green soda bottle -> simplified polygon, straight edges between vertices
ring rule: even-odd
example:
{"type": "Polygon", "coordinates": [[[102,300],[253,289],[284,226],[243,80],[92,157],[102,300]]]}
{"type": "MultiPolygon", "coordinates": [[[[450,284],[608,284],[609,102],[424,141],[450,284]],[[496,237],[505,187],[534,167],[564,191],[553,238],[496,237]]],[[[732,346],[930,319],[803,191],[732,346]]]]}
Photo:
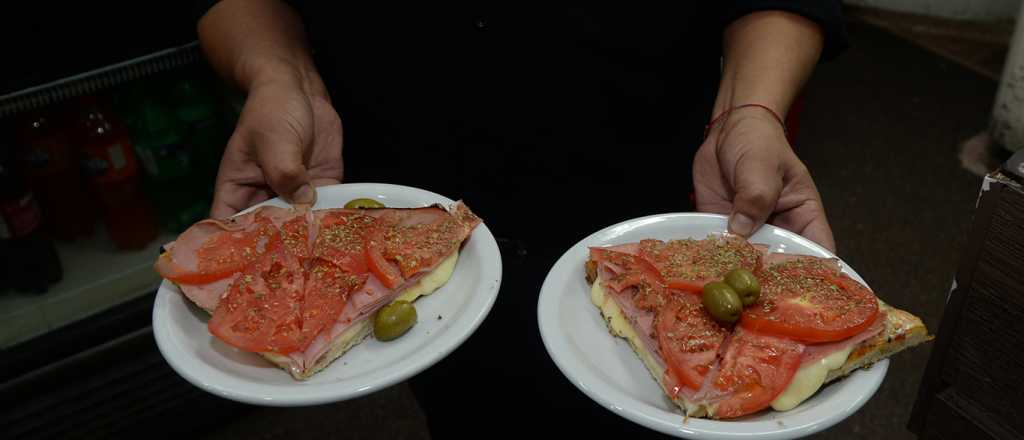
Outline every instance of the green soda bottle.
{"type": "Polygon", "coordinates": [[[171,101],[174,105],[177,118],[184,125],[186,133],[184,142],[188,144],[192,155],[192,176],[189,180],[193,183],[197,193],[204,193],[212,201],[214,185],[222,155],[229,136],[229,132],[219,109],[219,100],[212,87],[194,74],[178,80],[171,89],[171,101]]]}
{"type": "Polygon", "coordinates": [[[160,101],[158,96],[150,94],[141,99],[137,120],[134,125],[134,144],[147,176],[146,182],[147,192],[157,212],[162,229],[171,233],[179,233],[206,215],[209,204],[204,194],[196,193],[195,188],[188,184],[193,164],[191,147],[185,142],[186,134],[185,128],[170,109],[160,101]]]}

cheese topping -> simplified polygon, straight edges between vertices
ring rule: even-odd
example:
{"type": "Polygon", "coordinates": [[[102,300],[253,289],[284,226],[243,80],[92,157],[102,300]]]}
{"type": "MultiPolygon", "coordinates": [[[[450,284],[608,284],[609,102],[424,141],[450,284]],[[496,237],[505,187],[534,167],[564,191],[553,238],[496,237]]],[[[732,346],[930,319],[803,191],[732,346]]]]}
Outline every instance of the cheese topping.
{"type": "Polygon", "coordinates": [[[840,368],[845,363],[855,344],[843,349],[832,353],[817,361],[800,367],[787,387],[771,404],[772,408],[778,411],[787,411],[794,408],[815,393],[824,382],[829,371],[840,368]]]}
{"type": "Polygon", "coordinates": [[[458,257],[459,251],[455,251],[444,260],[433,270],[429,273],[425,275],[414,285],[405,290],[397,299],[411,302],[421,296],[428,295],[438,289],[449,280],[455,268],[458,257]]]}

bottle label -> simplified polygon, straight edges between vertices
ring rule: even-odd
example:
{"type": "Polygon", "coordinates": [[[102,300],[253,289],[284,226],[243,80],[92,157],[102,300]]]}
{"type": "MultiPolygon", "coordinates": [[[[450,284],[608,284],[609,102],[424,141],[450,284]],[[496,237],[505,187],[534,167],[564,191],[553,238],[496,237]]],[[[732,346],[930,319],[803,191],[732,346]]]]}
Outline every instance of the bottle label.
{"type": "Polygon", "coordinates": [[[83,150],[82,164],[86,175],[97,182],[112,182],[134,177],[137,173],[137,167],[133,153],[123,141],[107,145],[87,148],[83,150]]]}
{"type": "Polygon", "coordinates": [[[107,148],[107,152],[110,159],[110,163],[114,171],[119,171],[125,168],[126,164],[124,148],[121,144],[115,144],[107,148]]]}
{"type": "Polygon", "coordinates": [[[191,157],[190,159],[191,152],[186,143],[180,142],[172,142],[140,149],[139,154],[146,172],[151,176],[158,179],[167,179],[181,177],[187,174],[190,167],[191,157]]]}
{"type": "Polygon", "coordinates": [[[38,206],[32,193],[28,193],[21,197],[16,199],[0,202],[0,239],[19,238],[29,234],[39,226],[41,219],[41,214],[38,206]]]}
{"type": "Polygon", "coordinates": [[[51,176],[63,172],[71,164],[66,145],[60,139],[54,138],[44,138],[36,141],[23,150],[21,158],[25,165],[24,169],[27,175],[39,177],[51,176]]]}

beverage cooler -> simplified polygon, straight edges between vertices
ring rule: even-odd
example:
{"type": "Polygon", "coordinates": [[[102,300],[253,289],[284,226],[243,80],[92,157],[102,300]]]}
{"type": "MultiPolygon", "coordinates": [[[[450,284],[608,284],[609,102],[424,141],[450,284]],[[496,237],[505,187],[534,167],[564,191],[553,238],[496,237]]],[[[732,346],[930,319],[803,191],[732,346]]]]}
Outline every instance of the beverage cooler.
{"type": "Polygon", "coordinates": [[[34,2],[27,11],[7,14],[4,67],[0,72],[0,284],[0,438],[110,437],[143,433],[149,437],[196,431],[243,408],[201,392],[173,373],[158,353],[150,328],[152,305],[160,278],[152,268],[161,245],[208,213],[216,170],[242,99],[218,80],[203,61],[195,37],[195,12],[188,3],[150,2],[104,6],[34,2]]]}

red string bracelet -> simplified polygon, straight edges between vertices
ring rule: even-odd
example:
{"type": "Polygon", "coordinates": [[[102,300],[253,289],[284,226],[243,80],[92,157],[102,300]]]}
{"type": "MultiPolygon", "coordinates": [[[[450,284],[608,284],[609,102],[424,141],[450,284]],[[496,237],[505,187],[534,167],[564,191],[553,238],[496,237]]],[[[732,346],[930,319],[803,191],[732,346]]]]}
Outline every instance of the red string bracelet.
{"type": "Polygon", "coordinates": [[[706,139],[711,129],[723,118],[733,111],[741,108],[752,107],[758,107],[767,111],[779,122],[783,129],[788,138],[788,136],[786,124],[780,116],[773,110],[769,107],[761,104],[753,103],[749,103],[732,107],[724,111],[712,119],[706,126],[704,134],[704,139],[706,139]]]}

